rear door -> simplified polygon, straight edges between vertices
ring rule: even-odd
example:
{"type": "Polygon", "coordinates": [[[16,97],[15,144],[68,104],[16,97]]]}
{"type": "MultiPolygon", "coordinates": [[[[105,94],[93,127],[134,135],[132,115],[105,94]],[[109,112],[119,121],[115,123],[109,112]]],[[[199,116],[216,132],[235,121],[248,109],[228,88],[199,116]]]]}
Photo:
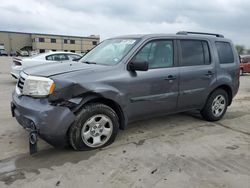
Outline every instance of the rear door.
{"type": "Polygon", "coordinates": [[[209,88],[216,79],[215,70],[215,63],[213,62],[211,57],[209,41],[192,39],[184,40],[186,39],[178,40],[179,57],[180,57],[179,61],[180,81],[179,91],[178,108],[180,110],[199,108],[203,105],[206,100],[207,95],[209,88]]]}

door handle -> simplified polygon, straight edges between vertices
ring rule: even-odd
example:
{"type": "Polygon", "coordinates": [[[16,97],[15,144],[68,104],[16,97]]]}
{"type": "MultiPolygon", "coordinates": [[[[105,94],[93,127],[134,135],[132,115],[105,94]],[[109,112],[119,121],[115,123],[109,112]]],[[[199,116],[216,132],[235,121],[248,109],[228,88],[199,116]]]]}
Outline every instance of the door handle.
{"type": "Polygon", "coordinates": [[[165,80],[169,80],[169,81],[177,79],[177,77],[172,75],[170,75],[166,78],[165,79],[165,80]]]}
{"type": "Polygon", "coordinates": [[[211,77],[214,73],[212,71],[208,71],[205,75],[206,76],[211,77]]]}

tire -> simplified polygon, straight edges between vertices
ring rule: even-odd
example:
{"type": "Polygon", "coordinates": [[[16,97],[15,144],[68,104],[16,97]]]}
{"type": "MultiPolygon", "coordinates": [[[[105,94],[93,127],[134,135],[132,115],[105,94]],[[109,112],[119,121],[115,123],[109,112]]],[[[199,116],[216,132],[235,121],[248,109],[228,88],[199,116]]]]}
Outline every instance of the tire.
{"type": "Polygon", "coordinates": [[[243,76],[244,74],[243,69],[240,69],[240,76],[243,76]]]}
{"type": "Polygon", "coordinates": [[[99,103],[95,103],[91,104],[87,104],[77,116],[76,120],[71,126],[69,130],[69,140],[70,144],[74,149],[79,151],[90,150],[104,147],[113,143],[116,137],[119,128],[119,124],[118,117],[114,110],[106,105],[99,103]]]}
{"type": "Polygon", "coordinates": [[[201,114],[204,119],[208,121],[217,121],[221,119],[224,115],[227,109],[228,103],[228,95],[226,91],[222,89],[217,89],[209,96],[206,103],[204,107],[201,111],[201,114]],[[221,102],[215,103],[218,101],[222,101],[221,102]],[[223,108],[223,103],[224,103],[224,107],[223,108]],[[222,102],[223,101],[224,99],[224,102],[222,102]],[[217,112],[219,113],[216,113],[217,112]]]}

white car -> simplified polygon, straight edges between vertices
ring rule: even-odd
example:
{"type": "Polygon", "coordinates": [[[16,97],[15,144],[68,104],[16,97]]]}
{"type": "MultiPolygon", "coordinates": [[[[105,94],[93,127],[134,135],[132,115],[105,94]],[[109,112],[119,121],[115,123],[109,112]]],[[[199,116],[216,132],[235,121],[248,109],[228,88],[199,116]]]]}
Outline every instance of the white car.
{"type": "Polygon", "coordinates": [[[18,50],[17,52],[18,56],[24,57],[28,57],[29,56],[29,52],[25,50],[18,50]]]}
{"type": "Polygon", "coordinates": [[[19,74],[24,68],[34,66],[48,63],[52,63],[66,61],[71,61],[79,59],[83,56],[80,54],[75,53],[71,52],[58,52],[60,51],[55,52],[51,51],[51,52],[44,53],[30,57],[25,58],[21,58],[17,57],[13,58],[13,62],[11,68],[11,75],[16,79],[17,79],[19,78],[19,74]]]}

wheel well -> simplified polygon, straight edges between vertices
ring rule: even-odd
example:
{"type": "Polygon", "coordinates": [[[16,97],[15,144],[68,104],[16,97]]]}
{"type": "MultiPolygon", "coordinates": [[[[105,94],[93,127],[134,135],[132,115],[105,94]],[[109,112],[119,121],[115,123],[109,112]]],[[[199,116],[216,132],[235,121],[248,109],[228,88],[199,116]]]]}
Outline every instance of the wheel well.
{"type": "Polygon", "coordinates": [[[119,119],[119,123],[120,127],[118,128],[123,129],[125,128],[125,119],[124,114],[122,110],[122,109],[119,104],[118,104],[112,100],[100,97],[99,98],[95,98],[88,101],[87,101],[84,105],[91,103],[101,103],[106,105],[113,109],[116,113],[119,119]]]}
{"type": "Polygon", "coordinates": [[[227,92],[228,96],[228,106],[230,106],[232,102],[232,97],[233,99],[232,94],[232,89],[227,85],[222,85],[214,89],[211,93],[212,93],[216,90],[218,89],[222,89],[227,92]]]}

